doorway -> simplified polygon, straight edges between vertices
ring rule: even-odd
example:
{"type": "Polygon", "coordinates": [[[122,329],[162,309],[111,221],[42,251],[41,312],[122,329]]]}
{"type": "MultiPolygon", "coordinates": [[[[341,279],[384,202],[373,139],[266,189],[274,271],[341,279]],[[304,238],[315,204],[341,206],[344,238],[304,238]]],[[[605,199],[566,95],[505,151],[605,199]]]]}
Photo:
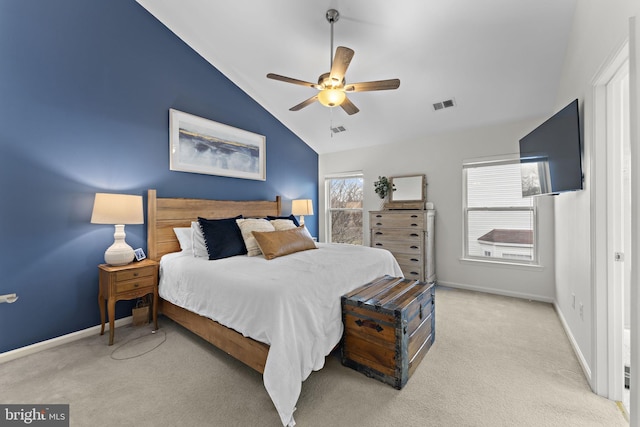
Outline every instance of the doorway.
{"type": "Polygon", "coordinates": [[[598,394],[624,404],[627,413],[631,414],[630,393],[625,387],[625,365],[631,366],[630,350],[625,348],[625,336],[629,336],[631,342],[636,332],[631,327],[633,321],[628,308],[632,298],[629,291],[630,286],[624,286],[631,281],[629,272],[633,257],[629,249],[631,230],[630,224],[631,200],[629,168],[631,157],[629,153],[630,142],[629,99],[630,87],[629,42],[624,42],[595,77],[592,108],[593,120],[592,164],[593,168],[591,184],[593,197],[592,210],[595,225],[592,237],[592,267],[594,282],[594,310],[593,327],[595,332],[592,348],[596,363],[592,383],[593,390],[598,394]]]}
{"type": "Polygon", "coordinates": [[[629,63],[626,57],[613,73],[611,79],[606,83],[607,171],[607,252],[608,256],[607,277],[609,293],[612,297],[609,314],[613,335],[609,350],[611,371],[610,381],[612,389],[610,398],[623,402],[626,410],[630,413],[629,375],[631,360],[630,334],[631,330],[630,311],[630,302],[631,262],[625,260],[625,255],[629,256],[631,252],[631,188],[630,174],[631,158],[629,132],[630,128],[629,103],[629,63]]]}

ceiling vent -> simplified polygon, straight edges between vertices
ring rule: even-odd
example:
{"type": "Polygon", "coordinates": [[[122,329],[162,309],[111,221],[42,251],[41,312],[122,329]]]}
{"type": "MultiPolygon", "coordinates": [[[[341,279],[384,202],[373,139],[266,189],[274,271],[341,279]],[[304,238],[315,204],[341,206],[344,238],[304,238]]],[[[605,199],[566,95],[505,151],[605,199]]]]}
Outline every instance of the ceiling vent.
{"type": "Polygon", "coordinates": [[[334,127],[331,127],[331,130],[334,134],[339,133],[346,131],[346,128],[343,126],[338,126],[334,127]]]}
{"type": "Polygon", "coordinates": [[[453,98],[451,99],[439,102],[433,104],[433,107],[435,111],[441,110],[446,108],[450,108],[455,106],[455,101],[453,98]]]}

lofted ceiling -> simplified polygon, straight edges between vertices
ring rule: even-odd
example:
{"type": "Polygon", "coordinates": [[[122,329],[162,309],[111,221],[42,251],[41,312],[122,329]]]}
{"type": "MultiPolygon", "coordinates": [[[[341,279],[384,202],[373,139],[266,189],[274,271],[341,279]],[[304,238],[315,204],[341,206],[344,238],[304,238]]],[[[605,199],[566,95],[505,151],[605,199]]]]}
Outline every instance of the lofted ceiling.
{"type": "Polygon", "coordinates": [[[303,140],[319,154],[419,139],[424,136],[529,118],[543,117],[552,114],[577,0],[400,0],[393,2],[378,0],[237,0],[136,0],[148,11],[303,140]],[[356,51],[346,74],[347,83],[399,78],[401,83],[397,90],[352,93],[347,96],[361,111],[348,116],[340,107],[328,108],[316,103],[294,113],[288,109],[317,93],[316,89],[266,79],[266,73],[273,73],[312,82],[330,69],[330,25],[325,18],[326,10],[336,8],[341,15],[334,25],[334,47],[345,46],[356,51]],[[433,104],[453,99],[456,106],[435,111],[433,104]],[[330,130],[341,126],[346,130],[337,134],[330,130]]]}

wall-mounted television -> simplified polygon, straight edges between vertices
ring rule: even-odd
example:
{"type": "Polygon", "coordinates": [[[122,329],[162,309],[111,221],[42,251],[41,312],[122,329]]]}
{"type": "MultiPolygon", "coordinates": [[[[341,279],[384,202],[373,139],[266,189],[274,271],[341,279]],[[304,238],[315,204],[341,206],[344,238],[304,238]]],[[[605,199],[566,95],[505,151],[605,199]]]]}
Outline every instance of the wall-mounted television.
{"type": "Polygon", "coordinates": [[[582,154],[581,132],[578,105],[578,100],[576,99],[528,134],[519,140],[522,177],[522,193],[524,197],[547,194],[555,194],[583,189],[582,154]]]}

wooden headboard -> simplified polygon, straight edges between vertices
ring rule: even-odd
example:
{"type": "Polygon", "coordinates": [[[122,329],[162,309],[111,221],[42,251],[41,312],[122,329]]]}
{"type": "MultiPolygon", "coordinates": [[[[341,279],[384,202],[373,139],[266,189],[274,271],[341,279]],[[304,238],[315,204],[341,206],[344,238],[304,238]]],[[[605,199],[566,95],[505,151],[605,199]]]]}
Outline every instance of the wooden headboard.
{"type": "Polygon", "coordinates": [[[155,189],[148,189],[148,223],[147,244],[148,258],[158,261],[164,254],[180,251],[180,246],[173,230],[176,227],[190,227],[191,221],[196,221],[199,216],[210,219],[228,218],[242,214],[246,217],[252,217],[279,216],[281,212],[281,197],[277,195],[275,201],[239,201],[175,198],[157,198],[155,189]]]}

